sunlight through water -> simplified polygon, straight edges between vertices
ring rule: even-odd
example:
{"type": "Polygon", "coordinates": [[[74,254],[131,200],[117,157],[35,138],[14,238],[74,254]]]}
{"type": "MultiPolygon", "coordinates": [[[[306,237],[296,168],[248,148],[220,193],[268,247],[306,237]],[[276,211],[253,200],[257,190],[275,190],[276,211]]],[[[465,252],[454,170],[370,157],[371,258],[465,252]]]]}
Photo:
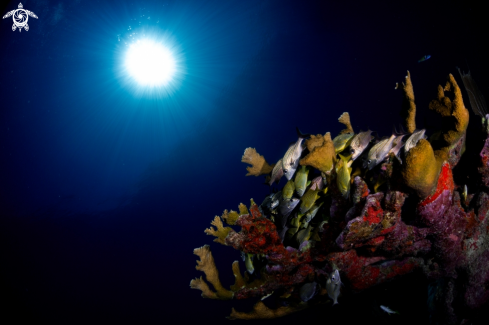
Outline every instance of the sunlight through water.
{"type": "Polygon", "coordinates": [[[131,44],[126,54],[125,61],[125,65],[130,75],[142,86],[165,86],[171,81],[176,69],[175,61],[170,51],[160,43],[147,39],[143,39],[131,44]]]}

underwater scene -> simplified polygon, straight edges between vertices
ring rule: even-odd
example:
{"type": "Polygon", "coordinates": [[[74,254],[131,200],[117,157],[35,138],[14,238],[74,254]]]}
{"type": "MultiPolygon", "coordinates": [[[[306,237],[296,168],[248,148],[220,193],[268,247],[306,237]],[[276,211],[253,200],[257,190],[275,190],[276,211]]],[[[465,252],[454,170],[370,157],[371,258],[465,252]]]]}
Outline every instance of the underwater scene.
{"type": "Polygon", "coordinates": [[[449,324],[458,325],[487,324],[489,317],[489,107],[489,51],[486,46],[489,21],[483,4],[478,1],[374,3],[364,1],[274,0],[250,0],[74,1],[35,0],[2,2],[0,34],[0,267],[0,324],[228,324],[233,321],[255,324],[449,324]]]}

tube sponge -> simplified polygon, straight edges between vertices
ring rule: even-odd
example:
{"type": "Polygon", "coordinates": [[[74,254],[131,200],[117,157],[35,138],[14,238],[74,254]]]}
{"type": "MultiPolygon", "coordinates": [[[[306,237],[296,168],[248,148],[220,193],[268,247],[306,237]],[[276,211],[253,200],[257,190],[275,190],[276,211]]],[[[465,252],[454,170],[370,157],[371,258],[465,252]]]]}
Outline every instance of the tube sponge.
{"type": "Polygon", "coordinates": [[[404,94],[402,106],[400,113],[401,116],[404,120],[404,124],[408,132],[411,133],[415,132],[416,128],[416,124],[415,120],[416,110],[415,100],[413,88],[409,71],[407,71],[407,75],[405,78],[405,83],[402,83],[402,86],[396,83],[395,89],[402,89],[404,94]]]}
{"type": "Polygon", "coordinates": [[[323,172],[328,172],[332,170],[335,160],[335,150],[331,136],[328,131],[324,136],[324,140],[322,146],[315,146],[312,150],[307,156],[300,160],[300,165],[305,166],[311,166],[323,172]]]}
{"type": "Polygon", "coordinates": [[[433,149],[428,141],[424,139],[421,139],[416,146],[410,149],[406,156],[401,172],[405,184],[416,192],[421,199],[428,197],[436,188],[438,178],[441,168],[441,159],[436,157],[435,156],[433,149]]]}
{"type": "Polygon", "coordinates": [[[433,100],[429,105],[430,109],[435,111],[442,116],[442,142],[438,144],[443,150],[448,151],[458,142],[465,133],[469,122],[469,112],[465,107],[463,101],[461,91],[455,79],[452,74],[449,74],[448,81],[443,89],[439,84],[437,94],[437,99],[433,100]],[[450,99],[444,92],[453,92],[453,99],[450,99]]]}

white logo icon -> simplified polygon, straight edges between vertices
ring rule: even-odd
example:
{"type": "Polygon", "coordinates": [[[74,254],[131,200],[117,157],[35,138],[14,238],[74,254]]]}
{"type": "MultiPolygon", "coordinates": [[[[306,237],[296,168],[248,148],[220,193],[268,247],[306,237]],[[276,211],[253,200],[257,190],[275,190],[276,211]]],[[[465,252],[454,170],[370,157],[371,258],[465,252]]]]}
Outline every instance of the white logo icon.
{"type": "Polygon", "coordinates": [[[28,19],[28,16],[30,16],[37,19],[38,18],[33,12],[23,9],[23,7],[22,3],[19,3],[18,8],[9,12],[3,16],[3,19],[13,16],[13,21],[12,30],[14,31],[18,28],[20,33],[23,27],[27,32],[29,29],[29,27],[27,23],[28,19]]]}

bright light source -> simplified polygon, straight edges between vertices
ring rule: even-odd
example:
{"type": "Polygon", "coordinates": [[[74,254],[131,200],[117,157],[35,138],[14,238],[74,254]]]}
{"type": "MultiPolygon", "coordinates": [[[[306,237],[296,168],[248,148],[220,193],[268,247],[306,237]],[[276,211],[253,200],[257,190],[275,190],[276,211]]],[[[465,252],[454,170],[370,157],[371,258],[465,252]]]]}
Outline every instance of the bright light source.
{"type": "Polygon", "coordinates": [[[126,55],[125,64],[128,71],[131,76],[134,77],[139,84],[147,86],[165,86],[171,79],[175,72],[175,62],[170,51],[162,45],[150,40],[144,39],[146,40],[141,40],[131,45],[126,55]]]}

